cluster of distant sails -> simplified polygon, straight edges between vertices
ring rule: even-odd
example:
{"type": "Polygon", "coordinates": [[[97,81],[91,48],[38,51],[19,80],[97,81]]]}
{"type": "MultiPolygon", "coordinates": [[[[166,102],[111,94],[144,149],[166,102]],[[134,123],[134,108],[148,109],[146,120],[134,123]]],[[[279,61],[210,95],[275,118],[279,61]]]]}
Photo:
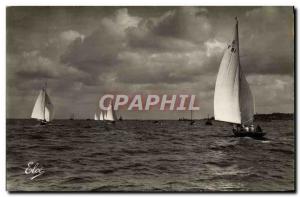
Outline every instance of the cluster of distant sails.
{"type": "MultiPolygon", "coordinates": [[[[45,125],[46,123],[51,121],[54,117],[54,107],[46,90],[46,84],[45,86],[40,92],[37,98],[32,112],[31,117],[32,118],[40,120],[42,125],[45,125]]],[[[115,121],[117,120],[117,116],[115,111],[111,102],[110,101],[108,108],[108,110],[104,111],[103,110],[95,112],[94,118],[95,120],[106,121],[115,121]]]]}
{"type": "Polygon", "coordinates": [[[117,120],[117,116],[115,110],[114,110],[111,102],[110,101],[108,108],[109,109],[105,111],[103,110],[96,112],[94,116],[94,120],[107,121],[115,121],[117,120]]]}

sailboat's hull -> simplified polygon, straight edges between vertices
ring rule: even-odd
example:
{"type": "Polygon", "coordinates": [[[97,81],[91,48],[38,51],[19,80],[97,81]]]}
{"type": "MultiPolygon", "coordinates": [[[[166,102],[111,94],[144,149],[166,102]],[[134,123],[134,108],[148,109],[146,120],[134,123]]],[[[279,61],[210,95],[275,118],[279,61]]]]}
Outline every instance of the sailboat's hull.
{"type": "Polygon", "coordinates": [[[208,119],[205,123],[205,125],[212,125],[212,124],[211,120],[208,119]]]}
{"type": "Polygon", "coordinates": [[[248,137],[257,138],[261,138],[265,136],[267,134],[264,132],[258,132],[256,131],[252,132],[248,132],[243,130],[239,130],[233,129],[233,132],[236,137],[248,137]]]}
{"type": "Polygon", "coordinates": [[[47,121],[43,120],[40,122],[40,125],[47,125],[47,121]]]}

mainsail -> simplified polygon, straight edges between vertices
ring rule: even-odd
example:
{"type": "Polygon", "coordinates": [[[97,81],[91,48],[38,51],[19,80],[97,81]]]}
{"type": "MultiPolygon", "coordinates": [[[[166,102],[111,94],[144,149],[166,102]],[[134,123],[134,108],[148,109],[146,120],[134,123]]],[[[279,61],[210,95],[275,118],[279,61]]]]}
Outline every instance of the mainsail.
{"type": "Polygon", "coordinates": [[[99,118],[97,114],[98,113],[95,113],[94,118],[94,120],[99,120],[99,118]]]}
{"type": "Polygon", "coordinates": [[[48,122],[52,120],[54,115],[54,108],[46,91],[47,90],[43,88],[40,92],[35,103],[32,113],[31,118],[34,118],[40,120],[44,120],[48,122]]]}
{"type": "Polygon", "coordinates": [[[254,106],[253,97],[249,86],[245,76],[240,66],[239,49],[238,26],[238,21],[236,20],[234,35],[232,42],[225,50],[223,58],[221,62],[217,78],[215,87],[214,102],[214,112],[215,120],[224,121],[239,124],[245,124],[253,122],[254,106]]]}

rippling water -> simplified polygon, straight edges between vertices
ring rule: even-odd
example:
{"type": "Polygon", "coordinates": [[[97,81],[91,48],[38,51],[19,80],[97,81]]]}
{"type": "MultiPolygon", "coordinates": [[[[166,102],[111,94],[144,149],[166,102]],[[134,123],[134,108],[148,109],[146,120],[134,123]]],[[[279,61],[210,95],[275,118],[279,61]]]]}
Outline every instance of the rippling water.
{"type": "Polygon", "coordinates": [[[294,191],[294,144],[293,121],[282,121],[258,122],[267,133],[266,140],[255,140],[251,138],[232,138],[231,126],[225,123],[213,122],[213,126],[205,126],[203,121],[198,121],[193,125],[183,121],[160,121],[156,124],[152,121],[133,121],[129,120],[118,122],[114,125],[94,121],[76,120],[56,120],[46,127],[40,126],[35,120],[7,120],[7,190],[12,191],[150,191],[294,191]],[[24,171],[30,161],[38,162],[45,170],[44,174],[30,181],[31,175],[26,175],[24,171]]]}

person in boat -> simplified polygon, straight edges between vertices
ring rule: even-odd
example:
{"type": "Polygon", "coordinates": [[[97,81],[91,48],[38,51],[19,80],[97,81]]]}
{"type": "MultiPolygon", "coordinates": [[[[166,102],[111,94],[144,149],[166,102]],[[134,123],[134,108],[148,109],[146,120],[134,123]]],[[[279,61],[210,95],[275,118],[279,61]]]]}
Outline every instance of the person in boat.
{"type": "Polygon", "coordinates": [[[258,125],[257,124],[256,131],[257,132],[262,132],[262,130],[260,126],[258,125]]]}
{"type": "Polygon", "coordinates": [[[241,129],[240,125],[234,124],[233,125],[233,130],[238,131],[242,130],[241,129]]]}
{"type": "Polygon", "coordinates": [[[249,127],[244,125],[243,123],[242,125],[242,130],[247,131],[245,132],[249,132],[249,127]]]}
{"type": "Polygon", "coordinates": [[[254,132],[254,125],[252,125],[254,124],[250,125],[250,132],[254,132]]]}

